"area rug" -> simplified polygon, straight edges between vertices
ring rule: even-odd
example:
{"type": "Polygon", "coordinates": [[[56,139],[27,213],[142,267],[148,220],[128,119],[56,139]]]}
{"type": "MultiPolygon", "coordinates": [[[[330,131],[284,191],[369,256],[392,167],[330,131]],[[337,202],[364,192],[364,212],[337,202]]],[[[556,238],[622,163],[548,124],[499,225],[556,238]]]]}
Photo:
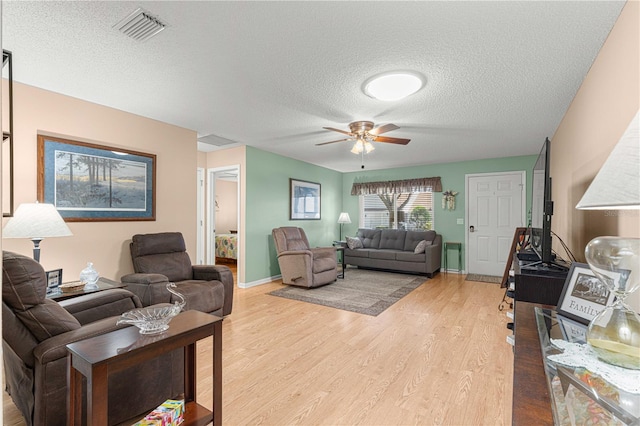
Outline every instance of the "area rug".
{"type": "Polygon", "coordinates": [[[267,294],[330,307],[372,316],[376,316],[425,282],[429,278],[418,276],[359,269],[348,268],[345,275],[345,279],[339,279],[331,284],[315,288],[308,288],[289,286],[273,291],[267,294]]]}
{"type": "Polygon", "coordinates": [[[474,274],[467,274],[466,279],[466,281],[472,281],[481,282],[492,283],[501,284],[503,278],[501,277],[488,275],[474,274]]]}

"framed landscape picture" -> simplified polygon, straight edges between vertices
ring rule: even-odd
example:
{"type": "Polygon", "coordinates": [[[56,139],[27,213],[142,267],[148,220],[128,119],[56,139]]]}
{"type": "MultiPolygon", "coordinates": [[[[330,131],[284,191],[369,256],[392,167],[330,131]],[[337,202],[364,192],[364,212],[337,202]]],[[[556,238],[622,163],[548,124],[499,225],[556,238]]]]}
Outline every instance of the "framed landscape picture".
{"type": "Polygon", "coordinates": [[[321,184],[290,178],[290,220],[321,220],[321,184]]]}
{"type": "Polygon", "coordinates": [[[155,220],[155,167],[156,159],[155,155],[60,138],[38,135],[38,201],[53,204],[66,221],[132,221],[155,220]]]}
{"type": "Polygon", "coordinates": [[[587,264],[573,262],[566,279],[563,290],[560,296],[557,306],[557,312],[562,315],[584,324],[588,324],[596,315],[612,302],[614,295],[595,275],[587,264]]]}

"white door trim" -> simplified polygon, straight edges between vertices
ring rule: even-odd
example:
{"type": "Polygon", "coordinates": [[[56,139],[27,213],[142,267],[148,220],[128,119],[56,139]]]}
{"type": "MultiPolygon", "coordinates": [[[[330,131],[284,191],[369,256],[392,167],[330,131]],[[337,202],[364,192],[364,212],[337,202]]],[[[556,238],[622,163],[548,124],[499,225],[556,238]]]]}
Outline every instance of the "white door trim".
{"type": "Polygon", "coordinates": [[[522,170],[515,170],[513,171],[477,173],[471,174],[465,174],[465,251],[464,249],[465,257],[465,269],[464,273],[468,273],[469,257],[470,250],[469,249],[469,212],[468,208],[469,204],[469,183],[470,179],[477,177],[498,176],[505,175],[520,174],[522,181],[521,214],[521,226],[525,226],[527,213],[526,210],[526,203],[527,199],[526,194],[526,171],[522,170]]]}
{"type": "MultiPolygon", "coordinates": [[[[238,232],[237,241],[237,249],[238,257],[240,253],[241,236],[243,232],[241,225],[240,218],[241,213],[240,209],[241,201],[241,183],[240,164],[224,166],[207,169],[207,231],[206,235],[207,255],[207,264],[211,265],[215,264],[215,179],[215,174],[219,172],[230,171],[236,171],[238,176],[237,189],[237,228],[238,232]]],[[[238,259],[238,264],[240,263],[240,259],[238,259]]]]}
{"type": "Polygon", "coordinates": [[[204,223],[205,219],[205,169],[198,166],[197,171],[197,241],[196,264],[204,264],[205,240],[206,236],[204,223]]]}

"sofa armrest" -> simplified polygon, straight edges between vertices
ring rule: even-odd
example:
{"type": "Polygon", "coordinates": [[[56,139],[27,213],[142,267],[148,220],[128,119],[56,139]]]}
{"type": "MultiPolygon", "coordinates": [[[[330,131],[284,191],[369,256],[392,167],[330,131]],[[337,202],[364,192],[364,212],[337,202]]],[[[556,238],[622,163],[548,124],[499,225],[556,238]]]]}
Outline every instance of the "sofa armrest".
{"type": "Polygon", "coordinates": [[[34,356],[39,363],[43,365],[50,362],[67,356],[67,349],[65,345],[99,335],[122,328],[130,326],[128,325],[115,325],[119,317],[109,317],[83,326],[78,329],[66,332],[47,339],[34,348],[34,356]]]}
{"type": "Polygon", "coordinates": [[[83,325],[106,318],[121,314],[126,311],[141,307],[143,307],[138,297],[131,292],[124,289],[110,289],[89,294],[61,301],[58,303],[70,313],[83,325]]]}
{"type": "Polygon", "coordinates": [[[441,268],[442,246],[442,237],[439,235],[437,235],[432,244],[425,248],[426,260],[428,267],[428,273],[432,273],[436,271],[441,268]]]}
{"type": "Polygon", "coordinates": [[[222,282],[224,289],[224,302],[222,315],[225,316],[230,314],[232,310],[233,302],[234,284],[233,275],[229,267],[222,265],[192,265],[193,273],[193,278],[197,280],[204,280],[209,281],[216,280],[222,282]]]}
{"type": "Polygon", "coordinates": [[[166,284],[169,280],[165,275],[152,273],[131,273],[133,274],[128,274],[121,277],[121,282],[128,285],[132,283],[139,284],[147,284],[162,283],[166,284]]]}

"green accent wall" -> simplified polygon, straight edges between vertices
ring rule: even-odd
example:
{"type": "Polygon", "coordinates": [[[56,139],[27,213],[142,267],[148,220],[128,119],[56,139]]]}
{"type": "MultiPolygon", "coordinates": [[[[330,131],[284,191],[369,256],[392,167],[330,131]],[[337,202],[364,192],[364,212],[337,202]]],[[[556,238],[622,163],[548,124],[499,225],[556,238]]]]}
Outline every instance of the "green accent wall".
{"type": "Polygon", "coordinates": [[[246,151],[246,194],[245,198],[246,212],[245,238],[246,243],[245,254],[246,258],[245,281],[250,283],[280,274],[274,243],[271,234],[273,228],[285,226],[296,226],[304,229],[311,246],[330,246],[339,236],[339,226],[337,222],[342,206],[342,173],[247,146],[246,151]],[[321,183],[321,220],[289,220],[290,199],[289,178],[321,183]]]}
{"type": "MultiPolygon", "coordinates": [[[[271,233],[273,228],[284,226],[296,226],[304,228],[311,246],[328,246],[339,237],[338,215],[343,211],[348,212],[352,220],[352,224],[345,224],[343,235],[355,235],[358,228],[359,208],[359,197],[349,195],[354,181],[378,181],[441,176],[443,189],[457,191],[455,211],[441,209],[442,193],[434,193],[434,212],[435,230],[442,235],[444,241],[456,241],[464,243],[467,224],[457,225],[457,218],[465,219],[465,175],[491,172],[526,171],[526,188],[527,212],[529,212],[531,172],[537,155],[427,165],[383,170],[342,173],[247,146],[246,151],[246,226],[246,259],[245,280],[248,284],[281,274],[271,233]],[[289,178],[321,183],[321,220],[289,220],[289,178]]],[[[458,269],[457,254],[451,250],[449,257],[449,268],[458,269]]],[[[465,257],[463,245],[463,263],[465,257]]]]}
{"type": "MultiPolygon", "coordinates": [[[[358,228],[359,208],[359,196],[350,196],[352,184],[356,181],[367,182],[393,180],[427,177],[441,177],[443,191],[452,190],[457,192],[455,210],[442,210],[442,193],[434,193],[434,229],[443,236],[443,241],[454,241],[463,243],[462,259],[465,259],[464,246],[467,224],[457,225],[457,219],[465,219],[465,175],[470,174],[496,172],[519,171],[526,170],[526,197],[527,203],[526,212],[530,210],[531,180],[531,172],[537,155],[512,157],[426,165],[383,170],[367,171],[347,173],[343,175],[343,210],[349,213],[352,220],[352,224],[345,224],[344,229],[345,235],[355,235],[358,228]]],[[[448,267],[453,270],[459,268],[456,251],[449,252],[448,267]]],[[[530,219],[527,213],[526,220],[530,219]]]]}

